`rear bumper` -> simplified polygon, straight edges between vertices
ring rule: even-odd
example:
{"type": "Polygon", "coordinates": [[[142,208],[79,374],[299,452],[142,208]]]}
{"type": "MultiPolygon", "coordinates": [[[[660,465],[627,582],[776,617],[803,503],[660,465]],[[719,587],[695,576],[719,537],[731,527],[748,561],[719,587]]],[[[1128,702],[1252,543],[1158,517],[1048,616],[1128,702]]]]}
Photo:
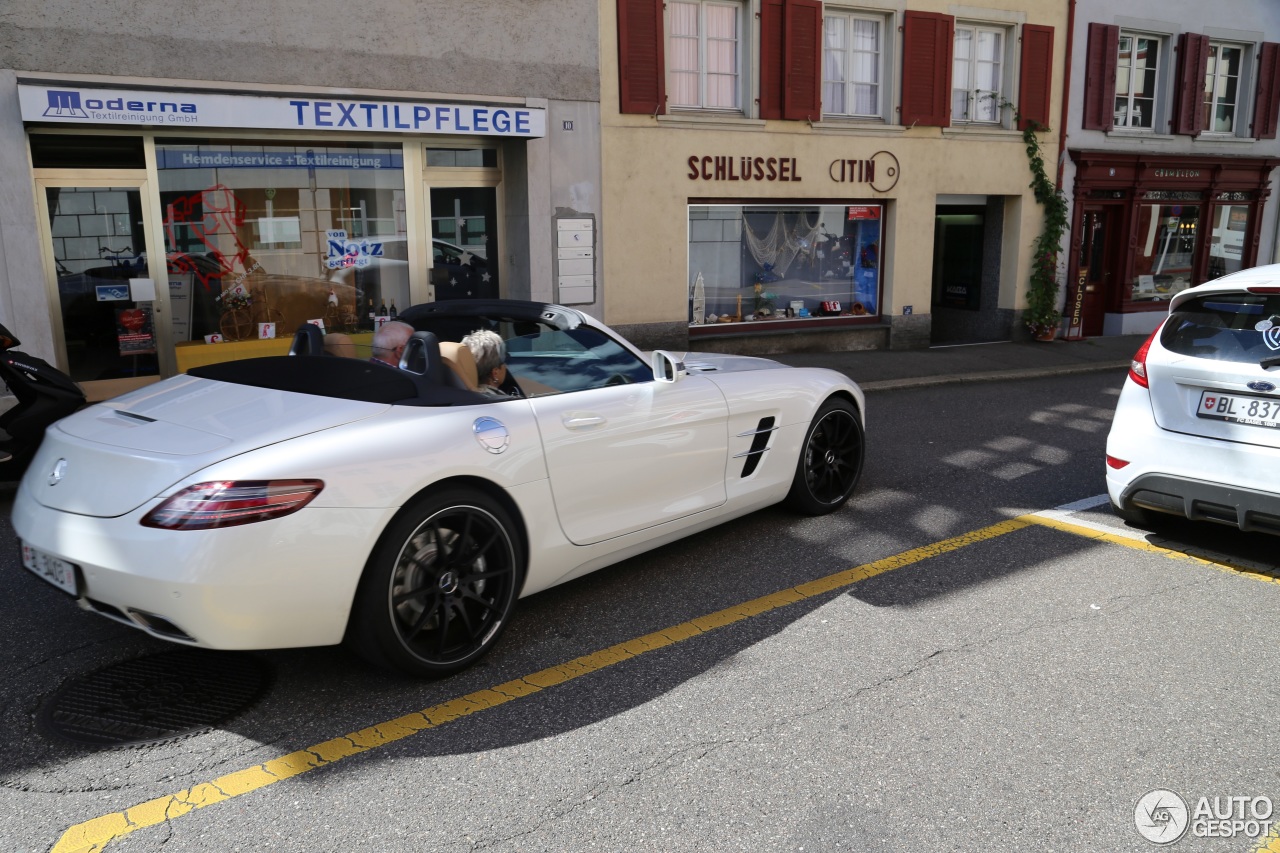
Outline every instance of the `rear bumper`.
{"type": "Polygon", "coordinates": [[[120,518],[97,518],[66,513],[41,506],[21,489],[14,503],[13,524],[17,536],[34,547],[72,563],[80,569],[80,606],[167,640],[214,649],[237,650],[331,645],[342,641],[355,589],[377,535],[395,510],[307,508],[283,519],[212,531],[166,531],[142,527],[137,521],[149,506],[120,518]]]}
{"type": "Polygon", "coordinates": [[[1117,502],[1122,508],[1140,508],[1178,515],[1194,521],[1212,521],[1237,527],[1243,531],[1253,531],[1280,535],[1280,495],[1252,489],[1229,486],[1165,474],[1146,474],[1131,482],[1121,493],[1117,502]]]}

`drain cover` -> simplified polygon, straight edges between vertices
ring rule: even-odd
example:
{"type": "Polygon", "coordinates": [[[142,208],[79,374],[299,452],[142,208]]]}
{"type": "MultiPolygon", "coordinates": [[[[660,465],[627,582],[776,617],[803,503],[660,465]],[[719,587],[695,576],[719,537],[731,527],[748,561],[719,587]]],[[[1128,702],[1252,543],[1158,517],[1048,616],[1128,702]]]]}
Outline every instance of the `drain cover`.
{"type": "Polygon", "coordinates": [[[65,683],[42,709],[37,720],[45,731],[79,744],[104,747],[152,744],[205,731],[245,710],[261,697],[271,681],[267,665],[250,655],[185,649],[120,662],[65,683]]]}

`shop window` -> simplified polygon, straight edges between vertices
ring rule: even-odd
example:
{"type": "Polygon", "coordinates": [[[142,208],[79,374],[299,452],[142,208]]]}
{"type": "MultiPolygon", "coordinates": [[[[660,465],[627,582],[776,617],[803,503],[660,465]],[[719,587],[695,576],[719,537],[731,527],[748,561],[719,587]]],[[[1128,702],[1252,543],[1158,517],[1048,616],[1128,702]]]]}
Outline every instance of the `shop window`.
{"type": "Polygon", "coordinates": [[[1172,296],[1194,284],[1195,254],[1202,207],[1197,201],[1201,193],[1164,193],[1176,198],[1139,204],[1136,233],[1137,241],[1134,263],[1134,278],[1130,283],[1127,302],[1134,306],[1165,304],[1172,296]]]}
{"type": "Polygon", "coordinates": [[[1204,80],[1203,127],[1206,133],[1235,134],[1241,77],[1244,60],[1245,50],[1242,45],[1210,42],[1209,46],[1206,72],[1204,80]]]}
{"type": "Polygon", "coordinates": [[[978,25],[956,24],[954,31],[951,120],[958,123],[998,123],[1001,119],[1004,85],[1003,81],[1005,34],[1002,29],[978,25]]]}
{"type": "Polygon", "coordinates": [[[222,140],[193,142],[157,140],[156,151],[175,337],[179,341],[204,341],[217,334],[227,341],[289,336],[302,323],[320,319],[328,330],[349,332],[373,328],[374,318],[409,305],[408,262],[403,165],[400,146],[311,144],[281,145],[222,140]]]}
{"type": "Polygon", "coordinates": [[[882,117],[883,44],[884,22],[881,18],[845,13],[828,12],[824,18],[823,77],[823,110],[826,115],[878,118],[882,117]]]}
{"type": "Polygon", "coordinates": [[[1207,273],[1207,279],[1213,279],[1244,269],[1245,240],[1249,229],[1250,209],[1249,204],[1217,204],[1212,209],[1212,227],[1208,250],[1209,255],[1207,273]]]}
{"type": "Polygon", "coordinates": [[[686,1],[668,3],[667,90],[670,107],[715,110],[742,110],[742,49],[743,11],[741,3],[706,0],[686,1]]]}
{"type": "Polygon", "coordinates": [[[828,317],[876,317],[880,308],[881,205],[836,206],[693,205],[689,207],[689,291],[690,319],[692,326],[766,323],[783,320],[828,317]]]}

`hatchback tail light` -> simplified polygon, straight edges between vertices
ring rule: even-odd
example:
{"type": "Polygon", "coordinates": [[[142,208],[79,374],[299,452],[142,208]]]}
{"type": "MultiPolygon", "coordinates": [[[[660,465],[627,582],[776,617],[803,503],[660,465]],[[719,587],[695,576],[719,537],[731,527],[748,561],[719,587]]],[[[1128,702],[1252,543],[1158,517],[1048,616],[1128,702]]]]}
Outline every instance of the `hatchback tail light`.
{"type": "Polygon", "coordinates": [[[1159,333],[1164,324],[1163,321],[1147,338],[1132,358],[1128,375],[1135,383],[1145,388],[1149,388],[1147,372],[1147,358],[1152,342],[1159,333]]]}
{"type": "Polygon", "coordinates": [[[1130,462],[1110,455],[1106,455],[1106,464],[1113,469],[1120,469],[1127,466],[1130,462]]]}
{"type": "Polygon", "coordinates": [[[306,479],[260,481],[213,481],[190,486],[164,501],[141,520],[143,526],[176,530],[203,530],[247,524],[286,516],[306,506],[324,487],[323,481],[306,479]]]}

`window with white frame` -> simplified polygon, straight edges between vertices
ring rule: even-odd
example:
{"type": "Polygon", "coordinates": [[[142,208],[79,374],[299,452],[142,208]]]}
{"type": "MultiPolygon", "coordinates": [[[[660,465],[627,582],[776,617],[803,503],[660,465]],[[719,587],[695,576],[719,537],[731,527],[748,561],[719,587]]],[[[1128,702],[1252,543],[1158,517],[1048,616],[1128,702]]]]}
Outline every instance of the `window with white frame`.
{"type": "Polygon", "coordinates": [[[723,110],[738,110],[742,108],[741,85],[742,75],[741,62],[743,43],[743,5],[738,2],[720,2],[716,0],[681,1],[668,3],[669,18],[668,71],[668,102],[671,107],[723,110]]]}
{"type": "Polygon", "coordinates": [[[1236,129],[1236,120],[1241,72],[1244,60],[1245,50],[1242,45],[1211,42],[1209,46],[1208,64],[1206,72],[1204,96],[1204,128],[1207,133],[1233,134],[1236,129]]]}
{"type": "Polygon", "coordinates": [[[1122,31],[1119,36],[1114,113],[1114,124],[1116,128],[1154,129],[1157,98],[1158,68],[1161,57],[1161,40],[1155,37],[1122,31]]]}
{"type": "Polygon", "coordinates": [[[1005,31],[999,28],[964,24],[957,22],[955,26],[952,85],[952,122],[998,123],[1001,119],[1001,110],[1004,70],[1005,31]]]}
{"type": "Polygon", "coordinates": [[[865,15],[829,11],[824,16],[823,81],[823,113],[843,116],[878,117],[882,116],[883,20],[865,15]]]}

